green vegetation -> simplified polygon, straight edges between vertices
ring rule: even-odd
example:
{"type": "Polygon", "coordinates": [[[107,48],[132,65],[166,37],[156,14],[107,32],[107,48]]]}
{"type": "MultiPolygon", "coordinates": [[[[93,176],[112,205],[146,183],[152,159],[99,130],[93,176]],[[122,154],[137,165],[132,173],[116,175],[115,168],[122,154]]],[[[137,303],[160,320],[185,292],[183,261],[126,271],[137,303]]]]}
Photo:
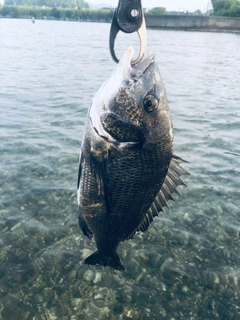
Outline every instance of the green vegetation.
{"type": "Polygon", "coordinates": [[[168,14],[166,10],[166,8],[162,7],[155,7],[151,9],[147,12],[147,14],[156,15],[164,15],[168,14]]]}
{"type": "MultiPolygon", "coordinates": [[[[107,10],[89,10],[87,1],[81,0],[5,0],[5,5],[0,5],[0,17],[19,18],[29,18],[34,17],[37,19],[44,19],[45,17],[48,19],[64,20],[68,19],[71,20],[94,21],[112,22],[113,11],[107,10]]],[[[212,0],[213,7],[215,16],[219,16],[240,17],[240,0],[212,0]]],[[[154,7],[145,14],[154,15],[164,15],[169,14],[164,7],[154,7]]],[[[202,15],[202,11],[198,10],[193,14],[198,15],[202,15]]]]}
{"type": "Polygon", "coordinates": [[[5,0],[4,5],[11,6],[11,5],[18,6],[33,6],[44,7],[42,6],[51,7],[71,8],[75,8],[77,7],[81,9],[85,8],[89,8],[89,7],[88,3],[83,0],[5,0]]]}
{"type": "Polygon", "coordinates": [[[4,17],[17,18],[29,18],[34,17],[37,19],[45,19],[43,18],[49,19],[64,20],[68,19],[77,21],[78,20],[84,21],[111,22],[113,14],[113,12],[104,10],[74,9],[50,8],[38,8],[28,7],[6,6],[0,7],[0,16],[4,17]]]}
{"type": "Polygon", "coordinates": [[[212,0],[212,3],[214,11],[214,15],[217,16],[225,16],[236,17],[240,17],[240,1],[238,0],[212,0]]]}
{"type": "Polygon", "coordinates": [[[203,15],[202,11],[198,9],[198,11],[197,9],[194,13],[194,15],[198,15],[202,16],[203,15]]]}

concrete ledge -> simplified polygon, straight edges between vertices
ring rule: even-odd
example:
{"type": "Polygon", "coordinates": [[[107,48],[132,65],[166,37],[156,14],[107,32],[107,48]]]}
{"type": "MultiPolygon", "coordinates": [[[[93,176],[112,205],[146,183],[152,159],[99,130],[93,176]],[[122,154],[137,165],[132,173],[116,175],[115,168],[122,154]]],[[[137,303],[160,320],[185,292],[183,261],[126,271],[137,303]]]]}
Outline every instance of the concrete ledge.
{"type": "Polygon", "coordinates": [[[147,15],[145,16],[146,24],[147,28],[171,29],[190,30],[199,31],[229,32],[240,33],[240,18],[223,17],[207,16],[198,16],[170,15],[154,16],[147,15]]]}

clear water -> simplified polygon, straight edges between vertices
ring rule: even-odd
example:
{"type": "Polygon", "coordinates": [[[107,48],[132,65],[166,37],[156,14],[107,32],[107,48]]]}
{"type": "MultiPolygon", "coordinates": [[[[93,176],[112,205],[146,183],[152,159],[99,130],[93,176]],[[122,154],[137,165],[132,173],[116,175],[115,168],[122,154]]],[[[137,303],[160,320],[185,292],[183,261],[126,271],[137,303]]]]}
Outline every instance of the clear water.
{"type": "MultiPolygon", "coordinates": [[[[240,319],[240,142],[240,69],[239,58],[240,36],[233,34],[148,30],[148,49],[154,52],[167,90],[175,132],[175,153],[191,163],[184,166],[191,174],[186,180],[188,188],[181,188],[181,194],[166,212],[153,223],[149,230],[120,245],[119,251],[127,271],[123,273],[106,268],[85,266],[81,262],[95,249],[95,244],[84,237],[78,228],[77,219],[76,184],[79,151],[87,110],[93,95],[115,67],[108,50],[108,37],[110,25],[90,23],[37,21],[0,19],[0,196],[0,319],[222,319],[240,319]]],[[[137,36],[119,36],[116,50],[119,57],[129,44],[138,45],[137,36]]]]}

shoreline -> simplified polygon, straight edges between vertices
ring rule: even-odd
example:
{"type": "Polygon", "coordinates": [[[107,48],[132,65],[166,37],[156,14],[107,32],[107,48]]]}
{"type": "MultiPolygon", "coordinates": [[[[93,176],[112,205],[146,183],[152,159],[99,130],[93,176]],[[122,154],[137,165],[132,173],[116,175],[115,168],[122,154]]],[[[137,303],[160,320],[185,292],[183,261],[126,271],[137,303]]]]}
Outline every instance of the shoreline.
{"type": "MultiPolygon", "coordinates": [[[[240,18],[228,17],[204,16],[185,16],[165,15],[161,16],[145,15],[146,27],[150,29],[164,30],[168,30],[200,32],[236,33],[240,33],[240,18]]],[[[31,20],[33,16],[36,22],[37,20],[54,21],[90,22],[105,23],[111,23],[111,17],[109,16],[109,12],[107,16],[101,15],[101,17],[84,17],[78,16],[76,10],[75,11],[76,15],[74,17],[70,17],[64,16],[60,18],[57,18],[51,15],[39,16],[31,14],[27,15],[20,15],[19,17],[15,17],[8,15],[4,16],[0,16],[0,19],[27,19],[31,20]]]]}
{"type": "Polygon", "coordinates": [[[162,16],[153,16],[145,15],[146,27],[155,29],[192,31],[211,32],[236,33],[240,33],[240,18],[230,17],[205,16],[183,16],[185,15],[179,16],[168,15],[162,16]]]}

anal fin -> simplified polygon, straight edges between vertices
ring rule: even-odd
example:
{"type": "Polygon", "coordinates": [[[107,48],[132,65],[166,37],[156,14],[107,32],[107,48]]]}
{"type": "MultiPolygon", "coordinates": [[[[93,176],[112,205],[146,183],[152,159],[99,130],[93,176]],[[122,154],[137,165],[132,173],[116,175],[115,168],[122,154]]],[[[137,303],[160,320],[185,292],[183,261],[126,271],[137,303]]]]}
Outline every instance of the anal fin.
{"type": "Polygon", "coordinates": [[[92,149],[90,157],[90,163],[91,171],[95,178],[96,182],[98,186],[98,192],[104,197],[108,213],[111,213],[112,201],[111,186],[110,181],[110,177],[108,163],[108,159],[110,152],[110,150],[106,150],[102,151],[100,158],[96,156],[94,151],[92,149]]]}

